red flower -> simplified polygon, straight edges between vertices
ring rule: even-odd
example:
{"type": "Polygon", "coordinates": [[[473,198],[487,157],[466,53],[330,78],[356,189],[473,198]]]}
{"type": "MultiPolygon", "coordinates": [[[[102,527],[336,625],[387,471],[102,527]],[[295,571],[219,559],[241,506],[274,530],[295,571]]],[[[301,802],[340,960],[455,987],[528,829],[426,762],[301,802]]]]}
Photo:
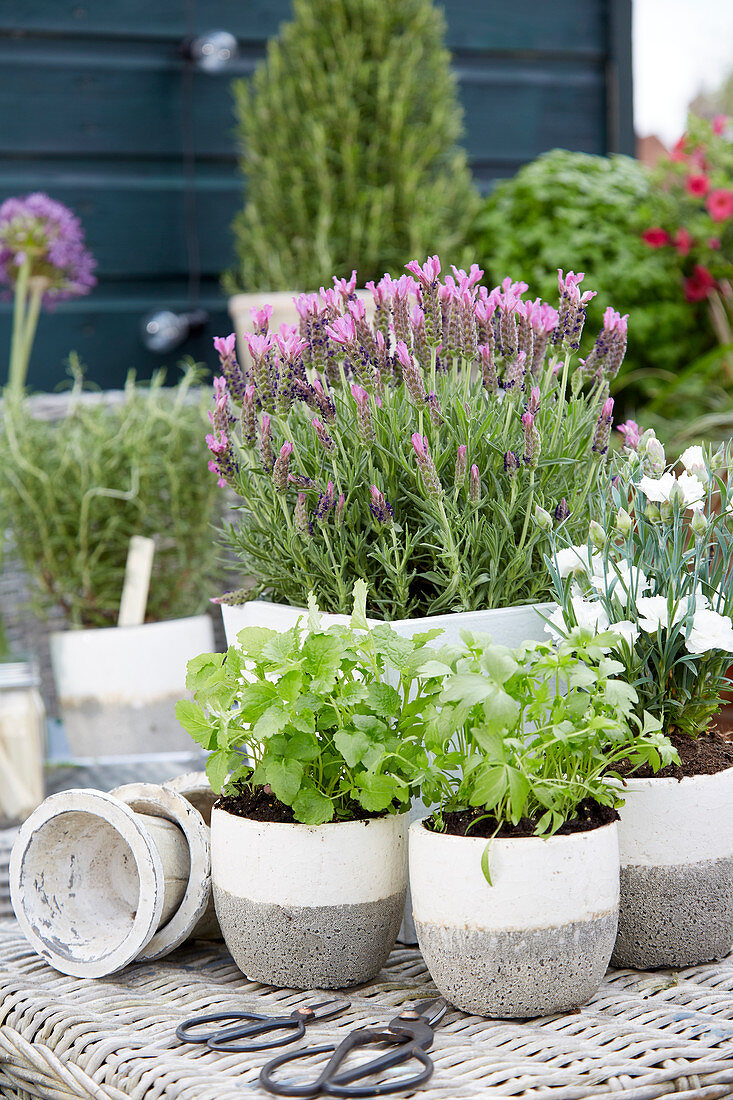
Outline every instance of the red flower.
{"type": "Polygon", "coordinates": [[[676,233],[673,239],[674,244],[678,253],[683,256],[687,256],[690,250],[694,240],[686,228],[681,227],[676,233]]]}
{"type": "Polygon", "coordinates": [[[706,205],[708,212],[714,221],[720,222],[725,220],[733,215],[733,191],[724,188],[720,188],[711,192],[707,200],[706,205]]]}
{"type": "Polygon", "coordinates": [[[684,294],[687,301],[693,302],[700,301],[706,298],[715,285],[715,281],[709,270],[701,265],[695,265],[693,269],[693,274],[684,280],[684,294]]]}
{"type": "Polygon", "coordinates": [[[685,182],[685,186],[688,193],[694,197],[703,197],[708,194],[710,187],[710,182],[708,177],[701,173],[689,175],[685,182]]]}
{"type": "Polygon", "coordinates": [[[717,135],[721,135],[725,132],[728,121],[728,117],[724,114],[718,114],[713,117],[712,124],[713,133],[717,135]]]}
{"type": "Polygon", "coordinates": [[[707,240],[707,244],[710,249],[715,250],[719,250],[721,246],[721,242],[719,238],[712,237],[707,240]]]}
{"type": "Polygon", "coordinates": [[[670,160],[674,162],[683,162],[687,160],[687,155],[685,148],[686,134],[683,134],[674,145],[670,155],[670,160]]]}
{"type": "Polygon", "coordinates": [[[652,248],[660,248],[670,243],[670,237],[665,229],[658,227],[652,227],[642,232],[641,237],[648,246],[652,248]]]}

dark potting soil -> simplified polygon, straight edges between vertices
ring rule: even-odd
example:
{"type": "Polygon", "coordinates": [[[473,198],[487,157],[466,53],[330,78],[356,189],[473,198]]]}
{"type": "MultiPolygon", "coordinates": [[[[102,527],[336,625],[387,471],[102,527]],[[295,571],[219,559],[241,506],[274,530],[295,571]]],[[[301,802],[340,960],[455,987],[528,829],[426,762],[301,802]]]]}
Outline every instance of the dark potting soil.
{"type": "Polygon", "coordinates": [[[679,779],[700,775],[712,775],[729,768],[733,767],[733,742],[730,729],[723,730],[714,727],[695,738],[680,733],[672,732],[669,737],[680,757],[681,765],[671,764],[656,772],[646,765],[633,773],[622,763],[616,769],[622,776],[631,775],[642,778],[674,778],[679,779]]]}
{"type": "MultiPolygon", "coordinates": [[[[236,794],[220,796],[215,806],[234,815],[264,822],[272,822],[292,824],[296,823],[292,808],[279,801],[273,793],[264,787],[251,788],[239,787],[236,794]]],[[[349,816],[344,820],[365,820],[384,815],[375,813],[369,813],[355,802],[346,807],[349,816]]]]}
{"type": "MultiPolygon", "coordinates": [[[[490,839],[494,837],[501,838],[514,838],[531,837],[535,835],[536,820],[524,817],[517,825],[503,822],[499,824],[493,816],[487,816],[485,809],[478,807],[460,811],[443,813],[442,818],[445,828],[440,830],[435,827],[434,816],[426,820],[425,826],[432,831],[439,831],[451,835],[490,839]]],[[[579,805],[577,814],[562,825],[555,835],[567,835],[580,832],[587,832],[620,819],[618,813],[612,808],[603,806],[591,799],[585,799],[579,805]]]]}

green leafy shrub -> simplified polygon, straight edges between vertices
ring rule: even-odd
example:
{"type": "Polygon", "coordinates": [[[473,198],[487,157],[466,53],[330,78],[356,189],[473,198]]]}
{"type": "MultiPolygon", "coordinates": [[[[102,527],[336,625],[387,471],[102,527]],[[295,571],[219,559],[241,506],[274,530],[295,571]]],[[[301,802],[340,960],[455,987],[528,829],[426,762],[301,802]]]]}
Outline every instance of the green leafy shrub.
{"type": "Polygon", "coordinates": [[[640,209],[649,201],[652,187],[650,173],[639,163],[625,156],[602,157],[554,149],[522,168],[514,178],[500,183],[486,200],[476,223],[476,236],[473,247],[490,276],[497,281],[507,273],[529,282],[531,291],[547,298],[557,292],[557,267],[583,272],[599,295],[589,304],[587,333],[594,334],[607,304],[630,316],[627,356],[615,388],[629,387],[624,399],[631,403],[649,393],[653,379],[675,373],[710,347],[712,342],[699,307],[682,300],[676,260],[670,250],[651,250],[640,237],[648,222],[640,220],[640,209]]]}
{"type": "Polygon", "coordinates": [[[216,555],[210,526],[219,518],[219,506],[206,473],[206,451],[202,436],[207,420],[200,401],[188,399],[198,373],[191,367],[174,390],[165,390],[161,373],[144,389],[129,378],[120,404],[90,404],[80,399],[81,381],[78,376],[66,415],[56,423],[33,418],[26,402],[7,400],[0,435],[0,497],[17,553],[33,585],[34,602],[41,612],[60,607],[72,626],[96,627],[116,624],[130,538],[135,534],[154,538],[157,544],[146,617],[153,622],[197,613],[207,605],[216,555]]]}
{"type": "Polygon", "coordinates": [[[332,273],[358,268],[363,279],[373,279],[400,267],[416,253],[457,253],[478,202],[463,152],[456,144],[461,132],[461,113],[444,38],[444,18],[430,0],[404,0],[393,4],[378,0],[294,0],[294,18],[268,46],[267,60],[258,67],[251,81],[235,81],[235,99],[248,202],[234,224],[240,269],[226,278],[227,291],[315,289],[329,281],[332,273]]]}
{"type": "Polygon", "coordinates": [[[305,635],[299,624],[284,633],[257,626],[242,630],[226,654],[204,654],[189,662],[187,687],[194,692],[194,701],[182,700],[175,706],[178,719],[195,741],[211,752],[207,762],[207,775],[217,793],[226,782],[225,794],[267,787],[284,806],[291,807],[295,821],[312,825],[378,813],[407,811],[428,762],[423,745],[422,713],[435,694],[435,685],[421,683],[419,670],[434,654],[425,644],[440,630],[407,639],[399,636],[385,623],[370,630],[366,617],[366,583],[360,580],[354,587],[354,610],[349,625],[324,628],[312,597],[305,635]]]}

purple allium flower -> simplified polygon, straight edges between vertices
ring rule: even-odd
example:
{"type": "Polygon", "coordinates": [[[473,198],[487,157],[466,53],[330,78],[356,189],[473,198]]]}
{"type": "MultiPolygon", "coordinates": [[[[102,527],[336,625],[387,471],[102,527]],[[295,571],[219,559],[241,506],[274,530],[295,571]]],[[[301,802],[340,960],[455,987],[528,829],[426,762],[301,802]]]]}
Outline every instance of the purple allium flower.
{"type": "Polygon", "coordinates": [[[422,474],[425,491],[428,496],[437,497],[442,496],[442,486],[433,460],[429,453],[427,439],[415,432],[412,436],[412,443],[418,465],[422,474]]]}
{"type": "Polygon", "coordinates": [[[375,435],[369,402],[369,396],[366,390],[362,387],[356,384],[351,384],[351,392],[357,406],[357,422],[359,434],[362,441],[367,444],[371,444],[375,440],[375,435]]]}
{"type": "Polygon", "coordinates": [[[293,446],[291,442],[287,441],[282,444],[279,455],[274,464],[272,473],[273,479],[273,485],[277,492],[285,492],[288,482],[288,473],[290,458],[293,450],[293,446]]]}
{"type": "Polygon", "coordinates": [[[557,505],[554,511],[554,515],[557,522],[562,522],[570,516],[570,510],[566,498],[563,497],[557,505]]]}
{"type": "Polygon", "coordinates": [[[308,511],[306,494],[299,491],[294,511],[294,519],[296,529],[301,536],[308,538],[312,535],[312,527],[308,511]]]}
{"type": "Polygon", "coordinates": [[[467,444],[462,444],[458,446],[454,475],[454,484],[457,489],[465,483],[467,471],[467,444]]]}
{"type": "Polygon", "coordinates": [[[255,333],[259,335],[267,333],[269,327],[269,323],[273,312],[273,308],[271,304],[266,304],[262,307],[250,307],[250,315],[255,329],[255,333]]]}
{"type": "Polygon", "coordinates": [[[335,446],[334,440],[330,435],[321,421],[317,418],[312,418],[312,424],[319,441],[326,451],[332,451],[335,446]]]}
{"type": "Polygon", "coordinates": [[[380,492],[374,484],[370,488],[371,499],[369,505],[372,514],[379,523],[387,525],[391,524],[394,516],[394,509],[382,492],[380,492]]]}
{"type": "Polygon", "coordinates": [[[629,419],[625,423],[618,425],[617,430],[623,436],[625,449],[637,451],[642,433],[640,427],[636,421],[629,419]]]}
{"type": "Polygon", "coordinates": [[[518,454],[512,451],[507,451],[504,455],[504,469],[511,479],[521,467],[521,462],[518,454]]]}
{"type": "Polygon", "coordinates": [[[609,397],[604,402],[602,406],[595,430],[592,443],[592,452],[601,456],[605,455],[608,449],[611,427],[613,420],[613,414],[614,400],[609,397]]]}
{"type": "Polygon", "coordinates": [[[267,413],[263,413],[259,438],[259,451],[261,463],[263,468],[268,474],[272,472],[274,460],[271,443],[271,421],[270,417],[267,413]]]}
{"type": "Polygon", "coordinates": [[[535,423],[534,415],[530,412],[525,412],[521,419],[524,432],[524,453],[523,457],[525,465],[533,470],[537,465],[540,452],[540,438],[535,423]]]}
{"type": "Polygon", "coordinates": [[[96,264],[91,254],[85,246],[85,238],[81,223],[67,207],[43,193],[37,192],[21,197],[8,198],[0,207],[0,281],[14,287],[23,264],[27,265],[29,278],[37,279],[45,305],[87,294],[96,283],[93,271],[96,264]]]}
{"type": "Polygon", "coordinates": [[[472,503],[479,503],[482,493],[481,482],[479,470],[477,465],[473,464],[470,471],[469,492],[469,498],[472,503]]]}
{"type": "Polygon", "coordinates": [[[420,369],[416,364],[406,344],[399,340],[395,347],[395,355],[400,366],[403,379],[411,401],[417,407],[425,406],[427,399],[425,387],[420,369]]]}
{"type": "Polygon", "coordinates": [[[478,348],[481,361],[483,383],[484,387],[492,396],[497,396],[499,389],[498,378],[493,356],[493,349],[492,344],[481,344],[478,348]]]}

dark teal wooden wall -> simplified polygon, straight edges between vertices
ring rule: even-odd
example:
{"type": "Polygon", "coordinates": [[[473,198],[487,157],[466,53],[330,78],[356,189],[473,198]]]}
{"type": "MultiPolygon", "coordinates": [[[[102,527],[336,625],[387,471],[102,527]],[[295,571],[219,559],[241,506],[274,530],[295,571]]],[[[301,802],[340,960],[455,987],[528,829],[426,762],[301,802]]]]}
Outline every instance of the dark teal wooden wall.
{"type": "MultiPolygon", "coordinates": [[[[249,74],[291,6],[285,0],[0,0],[0,197],[41,189],[71,206],[84,222],[89,245],[98,259],[99,284],[90,297],[66,304],[41,320],[29,381],[36,388],[54,389],[64,377],[63,359],[70,348],[80,352],[90,378],[106,386],[119,385],[130,366],[143,378],[164,361],[144,350],[139,338],[140,319],[147,310],[162,306],[184,309],[188,303],[183,166],[183,64],[178,47],[187,34],[222,27],[240,39],[240,59],[223,75],[194,74],[192,139],[196,155],[195,192],[203,306],[213,313],[208,332],[181,350],[210,361],[210,334],[230,330],[217,280],[232,258],[229,224],[241,201],[229,86],[232,75],[249,74]]],[[[466,119],[466,141],[476,178],[484,188],[543,151],[558,146],[590,152],[631,151],[630,0],[448,0],[444,5],[466,119]]],[[[0,347],[8,346],[9,304],[0,306],[0,347]]],[[[164,359],[172,367],[178,353],[164,359]]]]}

